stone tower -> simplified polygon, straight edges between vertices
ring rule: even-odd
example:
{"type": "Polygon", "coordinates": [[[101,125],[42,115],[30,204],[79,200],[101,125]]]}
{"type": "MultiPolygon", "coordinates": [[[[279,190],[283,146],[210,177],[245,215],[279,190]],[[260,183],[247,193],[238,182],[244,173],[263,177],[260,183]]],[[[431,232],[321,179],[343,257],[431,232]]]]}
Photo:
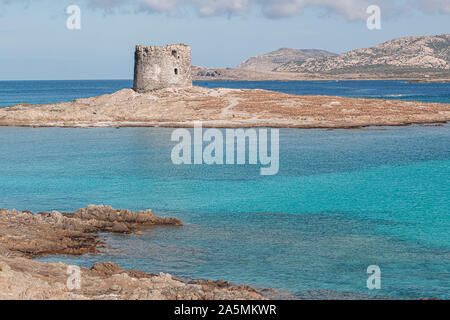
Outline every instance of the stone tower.
{"type": "Polygon", "coordinates": [[[182,44],[175,44],[162,47],[154,46],[144,47],[137,44],[135,53],[134,90],[138,92],[146,92],[159,89],[170,88],[188,87],[192,86],[191,63],[191,51],[189,46],[182,44]]]}

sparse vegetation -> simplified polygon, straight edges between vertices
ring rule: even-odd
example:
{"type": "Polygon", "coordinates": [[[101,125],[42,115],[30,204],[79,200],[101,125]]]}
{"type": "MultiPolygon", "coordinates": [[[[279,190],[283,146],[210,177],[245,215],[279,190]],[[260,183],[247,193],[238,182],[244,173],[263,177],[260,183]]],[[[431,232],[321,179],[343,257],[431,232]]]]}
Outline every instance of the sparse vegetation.
{"type": "Polygon", "coordinates": [[[438,36],[410,37],[392,40],[369,49],[364,49],[354,50],[338,56],[332,57],[324,57],[306,60],[302,62],[288,63],[276,69],[276,71],[283,72],[295,72],[317,74],[324,76],[330,75],[361,74],[368,78],[373,78],[377,76],[382,78],[391,77],[395,77],[408,78],[427,75],[450,78],[450,34],[438,36]],[[425,49],[426,47],[433,49],[433,53],[425,49]]]}

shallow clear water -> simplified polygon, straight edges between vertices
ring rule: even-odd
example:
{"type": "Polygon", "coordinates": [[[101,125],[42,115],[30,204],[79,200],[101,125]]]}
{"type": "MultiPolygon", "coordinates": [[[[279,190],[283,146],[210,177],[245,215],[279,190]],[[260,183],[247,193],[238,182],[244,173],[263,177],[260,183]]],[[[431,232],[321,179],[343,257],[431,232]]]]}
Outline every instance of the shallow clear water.
{"type": "Polygon", "coordinates": [[[50,210],[73,211],[88,204],[107,204],[117,208],[142,209],[152,208],[157,215],[181,217],[186,226],[179,228],[154,228],[145,232],[143,236],[109,237],[109,245],[121,252],[102,256],[64,257],[47,257],[43,261],[63,261],[89,266],[100,260],[117,262],[124,267],[153,272],[165,272],[193,278],[225,279],[238,283],[286,289],[298,293],[306,290],[325,289],[408,298],[432,297],[449,298],[450,280],[450,220],[449,209],[450,181],[450,125],[441,127],[417,126],[352,130],[308,130],[280,129],[280,173],[276,176],[260,176],[258,166],[174,166],[169,157],[174,143],[170,141],[171,129],[157,128],[85,129],[35,128],[0,128],[0,207],[37,211],[50,210]],[[369,265],[379,265],[382,271],[382,290],[370,293],[366,288],[366,270],[369,265]]]}
{"type": "MultiPolygon", "coordinates": [[[[405,298],[436,297],[449,299],[450,279],[450,199],[450,125],[440,127],[418,126],[345,130],[306,130],[284,129],[280,130],[280,173],[275,176],[260,176],[258,166],[174,166],[169,158],[173,144],[170,140],[171,129],[156,128],[86,129],[34,128],[0,128],[0,208],[39,211],[57,210],[70,212],[90,204],[105,204],[135,210],[151,208],[157,215],[181,217],[185,224],[182,228],[153,228],[140,237],[107,236],[108,245],[118,251],[100,256],[66,257],[46,257],[43,261],[64,261],[89,267],[96,261],[113,261],[125,267],[152,272],[168,272],[180,276],[229,280],[238,283],[286,289],[298,293],[308,290],[323,289],[405,298]],[[382,290],[370,292],[366,289],[366,270],[369,265],[379,265],[382,271],[382,290]]],[[[401,81],[323,81],[319,82],[199,82],[195,84],[208,87],[258,88],[298,94],[317,94],[442,102],[450,102],[450,84],[407,84],[401,81]]],[[[0,107],[25,102],[37,104],[64,101],[114,92],[132,85],[130,80],[93,81],[32,81],[0,82],[0,107]]]]}

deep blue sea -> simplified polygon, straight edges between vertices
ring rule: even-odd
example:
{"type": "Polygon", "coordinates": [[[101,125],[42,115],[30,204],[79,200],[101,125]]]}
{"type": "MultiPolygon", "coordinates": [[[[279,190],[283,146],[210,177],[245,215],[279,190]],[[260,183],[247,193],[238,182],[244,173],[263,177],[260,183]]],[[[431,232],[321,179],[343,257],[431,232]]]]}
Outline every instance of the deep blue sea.
{"type": "MultiPolygon", "coordinates": [[[[117,208],[152,209],[157,215],[178,217],[186,224],[180,228],[157,227],[144,232],[143,236],[107,236],[109,245],[117,251],[98,256],[68,257],[46,257],[43,261],[63,261],[90,267],[95,261],[113,261],[124,267],[156,273],[161,272],[197,279],[222,279],[254,286],[284,289],[303,296],[307,291],[320,289],[409,299],[425,297],[450,298],[450,124],[440,126],[375,127],[356,130],[280,129],[280,170],[277,176],[260,176],[258,166],[174,166],[170,157],[173,145],[170,128],[95,128],[89,129],[0,127],[0,208],[39,211],[57,210],[70,212],[90,204],[106,204],[117,208]],[[381,290],[368,291],[366,268],[377,264],[381,270],[381,290]]],[[[292,93],[371,97],[443,102],[450,102],[450,84],[407,84],[400,81],[324,82],[202,82],[196,84],[211,87],[262,88],[292,93]]],[[[107,93],[131,86],[131,81],[47,81],[43,82],[0,82],[0,105],[5,106],[20,102],[37,103],[64,101],[107,93]]]]}
{"type": "MultiPolygon", "coordinates": [[[[325,95],[351,97],[390,99],[396,99],[412,101],[437,102],[450,103],[450,84],[446,83],[408,83],[404,81],[264,81],[248,82],[200,81],[193,84],[210,88],[224,87],[229,88],[264,89],[292,94],[313,95],[325,95]]],[[[39,104],[72,101],[79,98],[86,98],[103,94],[109,94],[125,88],[132,88],[132,80],[92,80],[74,81],[0,81],[0,107],[23,103],[39,104]]]]}

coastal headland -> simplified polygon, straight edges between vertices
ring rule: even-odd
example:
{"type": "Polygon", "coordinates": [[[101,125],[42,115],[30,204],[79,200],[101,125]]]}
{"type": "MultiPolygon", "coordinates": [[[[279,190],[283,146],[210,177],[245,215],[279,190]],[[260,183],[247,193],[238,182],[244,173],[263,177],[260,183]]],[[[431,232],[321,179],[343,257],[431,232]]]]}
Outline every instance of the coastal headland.
{"type": "Polygon", "coordinates": [[[81,282],[80,287],[74,290],[67,285],[69,266],[63,263],[42,263],[30,259],[35,257],[58,254],[73,255],[94,254],[107,249],[97,233],[113,232],[119,234],[140,234],[139,230],[156,226],[181,227],[183,222],[174,218],[158,218],[150,210],[134,212],[127,210],[116,210],[109,206],[92,205],[72,213],[63,213],[55,211],[34,214],[28,211],[0,210],[0,299],[43,299],[62,300],[73,299],[120,300],[124,299],[173,300],[179,299],[194,300],[217,299],[258,300],[265,299],[253,289],[247,286],[236,286],[224,281],[199,280],[189,282],[178,280],[168,274],[148,274],[142,271],[126,270],[113,263],[94,264],[90,269],[80,268],[81,282]]]}
{"type": "Polygon", "coordinates": [[[440,34],[442,35],[412,36],[393,39],[369,48],[362,48],[339,54],[321,50],[282,48],[275,51],[252,57],[235,68],[207,68],[196,66],[192,68],[193,80],[200,81],[267,81],[282,80],[286,81],[337,80],[408,80],[427,83],[448,83],[450,76],[450,57],[448,50],[450,43],[450,34],[440,34]]]}
{"type": "Polygon", "coordinates": [[[310,96],[294,95],[262,90],[230,89],[211,89],[199,87],[169,88],[145,93],[138,93],[131,89],[124,89],[111,94],[61,103],[37,105],[21,104],[9,107],[0,108],[0,126],[57,127],[192,127],[195,121],[201,121],[204,127],[228,128],[243,127],[312,128],[354,128],[370,126],[395,126],[419,123],[442,123],[450,120],[450,104],[440,103],[428,103],[413,101],[350,98],[327,96],[310,96]]]}

